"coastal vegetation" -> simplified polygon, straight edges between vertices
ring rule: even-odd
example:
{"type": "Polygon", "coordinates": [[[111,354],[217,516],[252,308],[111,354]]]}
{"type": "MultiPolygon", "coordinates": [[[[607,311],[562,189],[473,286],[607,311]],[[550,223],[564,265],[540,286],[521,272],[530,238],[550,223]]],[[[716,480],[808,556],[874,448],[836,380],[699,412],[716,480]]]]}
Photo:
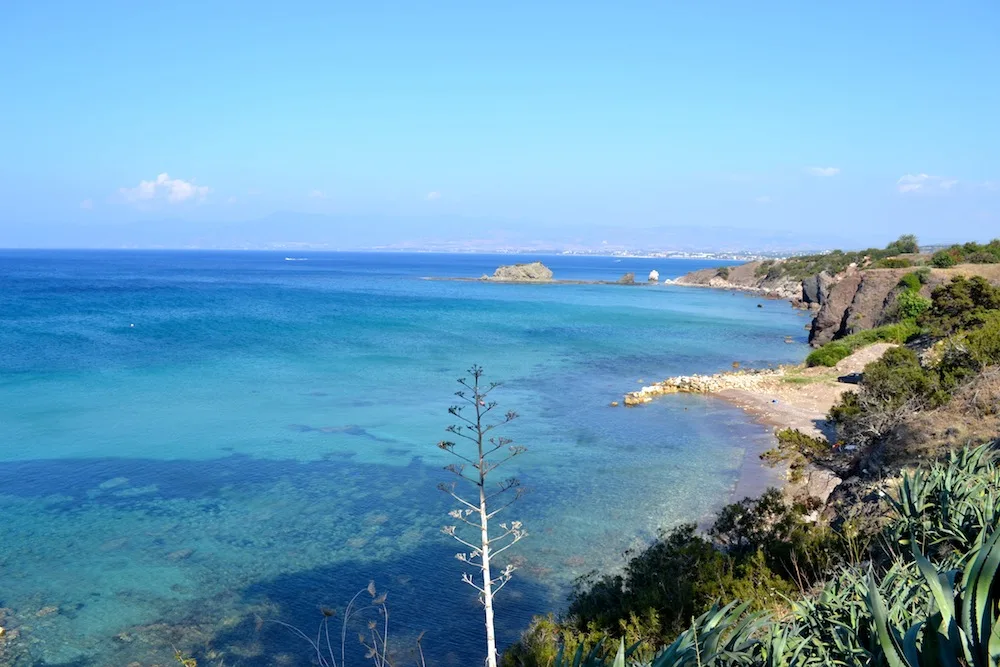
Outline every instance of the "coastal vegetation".
{"type": "Polygon", "coordinates": [[[629,665],[664,667],[751,665],[862,665],[900,667],[931,665],[996,665],[1000,629],[1000,497],[994,492],[1000,485],[997,452],[991,445],[953,451],[945,461],[904,474],[897,488],[877,503],[879,526],[866,535],[847,523],[837,530],[808,525],[774,493],[727,508],[706,538],[687,527],[677,529],[631,560],[620,580],[597,580],[576,597],[565,620],[540,619],[505,657],[504,665],[570,664],[591,667],[609,665],[618,658],[615,647],[628,646],[629,665]],[[730,601],[708,603],[685,624],[678,605],[688,612],[706,599],[730,601]],[[604,633],[622,638],[622,644],[594,639],[604,633]],[[746,557],[743,567],[733,567],[733,560],[746,557]],[[686,628],[673,633],[679,618],[686,628]],[[679,611],[664,617],[660,609],[679,611]]]}
{"type": "Polygon", "coordinates": [[[868,444],[881,440],[911,419],[914,414],[946,406],[960,389],[974,385],[989,367],[1000,365],[1000,290],[980,277],[970,279],[959,276],[934,290],[931,304],[918,320],[922,335],[922,344],[916,348],[898,347],[887,351],[884,356],[866,367],[858,391],[844,394],[840,402],[831,409],[830,418],[836,424],[840,437],[846,441],[868,444]]]}
{"type": "Polygon", "coordinates": [[[913,235],[903,235],[883,248],[873,248],[857,251],[834,250],[827,253],[797,256],[782,260],[770,260],[762,262],[755,270],[758,277],[774,278],[785,277],[802,280],[821,273],[836,274],[847,269],[851,265],[870,265],[876,268],[898,268],[912,266],[914,262],[908,259],[896,258],[894,262],[888,261],[898,255],[920,253],[917,238],[913,235]]]}
{"type": "MultiPolygon", "coordinates": [[[[592,573],[580,579],[565,614],[539,617],[503,658],[507,667],[626,665],[658,666],[749,665],[997,665],[1000,660],[1000,510],[998,448],[992,443],[1000,429],[1000,290],[980,275],[933,276],[929,258],[917,254],[916,239],[906,236],[880,252],[836,253],[757,265],[758,276],[803,278],[865,261],[859,268],[915,269],[891,279],[880,327],[864,328],[819,347],[810,354],[806,365],[831,367],[874,342],[892,345],[863,368],[856,390],[843,392],[827,417],[836,430],[836,443],[789,428],[777,432],[777,445],[762,457],[771,464],[787,464],[793,485],[818,466],[852,478],[831,504],[776,490],[726,506],[706,532],[687,524],[662,533],[649,548],[628,553],[625,568],[619,573],[592,573]]],[[[995,243],[949,248],[957,263],[975,256],[983,264],[995,243]]]]}
{"type": "Polygon", "coordinates": [[[979,264],[989,264],[1000,263],[1000,239],[995,239],[986,244],[971,242],[960,245],[956,244],[934,253],[931,259],[933,266],[940,268],[948,268],[962,263],[979,264]]]}

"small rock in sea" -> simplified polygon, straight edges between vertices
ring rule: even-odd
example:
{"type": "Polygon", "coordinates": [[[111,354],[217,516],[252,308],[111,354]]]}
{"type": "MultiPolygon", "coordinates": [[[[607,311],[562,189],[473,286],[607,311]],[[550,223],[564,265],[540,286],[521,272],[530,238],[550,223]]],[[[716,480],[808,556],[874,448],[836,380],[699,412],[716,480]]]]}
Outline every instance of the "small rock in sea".
{"type": "Polygon", "coordinates": [[[757,304],[757,308],[763,308],[762,304],[757,304]]]}
{"type": "Polygon", "coordinates": [[[57,613],[59,612],[59,606],[48,606],[39,610],[35,615],[37,617],[42,617],[57,613]]]}
{"type": "Polygon", "coordinates": [[[613,401],[610,403],[610,407],[617,407],[619,406],[619,402],[617,401],[613,401]]]}

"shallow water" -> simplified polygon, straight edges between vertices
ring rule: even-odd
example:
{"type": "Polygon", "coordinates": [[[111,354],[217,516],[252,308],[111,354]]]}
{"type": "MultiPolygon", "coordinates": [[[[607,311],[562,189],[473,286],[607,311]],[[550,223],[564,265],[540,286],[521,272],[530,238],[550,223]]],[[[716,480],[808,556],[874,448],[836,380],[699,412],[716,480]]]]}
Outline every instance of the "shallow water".
{"type": "MultiPolygon", "coordinates": [[[[474,592],[460,583],[454,545],[438,532],[450,507],[437,488],[449,459],[433,445],[445,435],[456,380],[472,362],[484,365],[491,379],[504,380],[500,405],[522,414],[507,433],[530,448],[512,469],[532,491],[509,515],[523,520],[531,535],[514,549],[524,564],[497,604],[501,641],[514,639],[533,614],[556,609],[574,578],[596,567],[615,567],[628,547],[682,521],[698,521],[727,500],[746,453],[765,447],[771,436],[734,408],[705,397],[675,396],[631,411],[607,406],[626,391],[668,375],[802,360],[806,320],[784,302],[761,302],[741,295],[671,286],[507,285],[422,280],[427,276],[477,276],[523,257],[499,256],[293,253],[308,261],[285,262],[285,253],[3,251],[0,255],[0,602],[20,636],[6,647],[8,662],[42,665],[169,664],[173,645],[227,665],[309,664],[308,646],[273,620],[315,629],[321,605],[340,606],[371,579],[389,593],[395,646],[409,647],[419,630],[433,664],[479,664],[482,632],[474,592]]],[[[626,271],[672,276],[713,263],[677,260],[543,257],[559,278],[615,279],[626,271]]]]}

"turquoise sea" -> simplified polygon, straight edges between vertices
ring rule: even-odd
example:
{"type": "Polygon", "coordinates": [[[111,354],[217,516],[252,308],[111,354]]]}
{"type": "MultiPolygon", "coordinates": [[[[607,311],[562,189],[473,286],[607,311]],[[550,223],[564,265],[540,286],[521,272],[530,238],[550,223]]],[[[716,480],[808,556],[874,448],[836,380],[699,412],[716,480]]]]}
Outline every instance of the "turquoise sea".
{"type": "MultiPolygon", "coordinates": [[[[510,285],[424,280],[429,276],[477,277],[504,263],[534,259],[514,256],[287,252],[0,251],[0,624],[8,629],[0,663],[50,666],[169,665],[174,647],[193,652],[202,665],[310,665],[310,648],[275,620],[315,631],[324,605],[338,608],[371,580],[390,597],[392,644],[403,651],[425,630],[423,645],[432,665],[480,665],[483,653],[481,613],[473,590],[461,583],[455,545],[439,532],[451,504],[437,488],[449,459],[434,446],[445,434],[457,379],[475,362],[504,385],[495,398],[522,416],[506,433],[530,449],[513,468],[532,491],[508,515],[522,520],[531,535],[514,549],[522,567],[497,601],[501,643],[513,641],[533,614],[558,609],[573,579],[591,569],[620,566],[625,550],[649,540],[659,528],[703,519],[730,498],[740,468],[769,444],[769,429],[751,424],[741,412],[711,397],[673,396],[634,410],[608,406],[625,392],[669,375],[801,361],[805,353],[805,318],[786,303],[724,292],[668,286],[510,285]]],[[[670,277],[719,262],[557,256],[540,258],[561,278],[616,279],[626,271],[670,277]]]]}

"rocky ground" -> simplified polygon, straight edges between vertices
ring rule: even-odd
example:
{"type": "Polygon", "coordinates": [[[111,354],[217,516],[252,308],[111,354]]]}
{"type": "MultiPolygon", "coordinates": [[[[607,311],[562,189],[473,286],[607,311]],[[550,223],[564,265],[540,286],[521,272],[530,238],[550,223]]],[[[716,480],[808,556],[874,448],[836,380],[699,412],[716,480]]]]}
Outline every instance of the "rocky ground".
{"type": "Polygon", "coordinates": [[[539,261],[526,264],[521,264],[507,265],[498,267],[492,276],[483,276],[482,279],[499,282],[547,282],[553,280],[553,274],[551,270],[539,261]]]}
{"type": "Polygon", "coordinates": [[[678,285],[724,289],[731,289],[759,294],[771,298],[794,300],[801,299],[803,282],[789,278],[769,279],[765,276],[757,276],[757,269],[761,266],[762,262],[750,262],[745,264],[729,267],[724,273],[715,268],[708,268],[688,273],[670,282],[678,285]]]}

